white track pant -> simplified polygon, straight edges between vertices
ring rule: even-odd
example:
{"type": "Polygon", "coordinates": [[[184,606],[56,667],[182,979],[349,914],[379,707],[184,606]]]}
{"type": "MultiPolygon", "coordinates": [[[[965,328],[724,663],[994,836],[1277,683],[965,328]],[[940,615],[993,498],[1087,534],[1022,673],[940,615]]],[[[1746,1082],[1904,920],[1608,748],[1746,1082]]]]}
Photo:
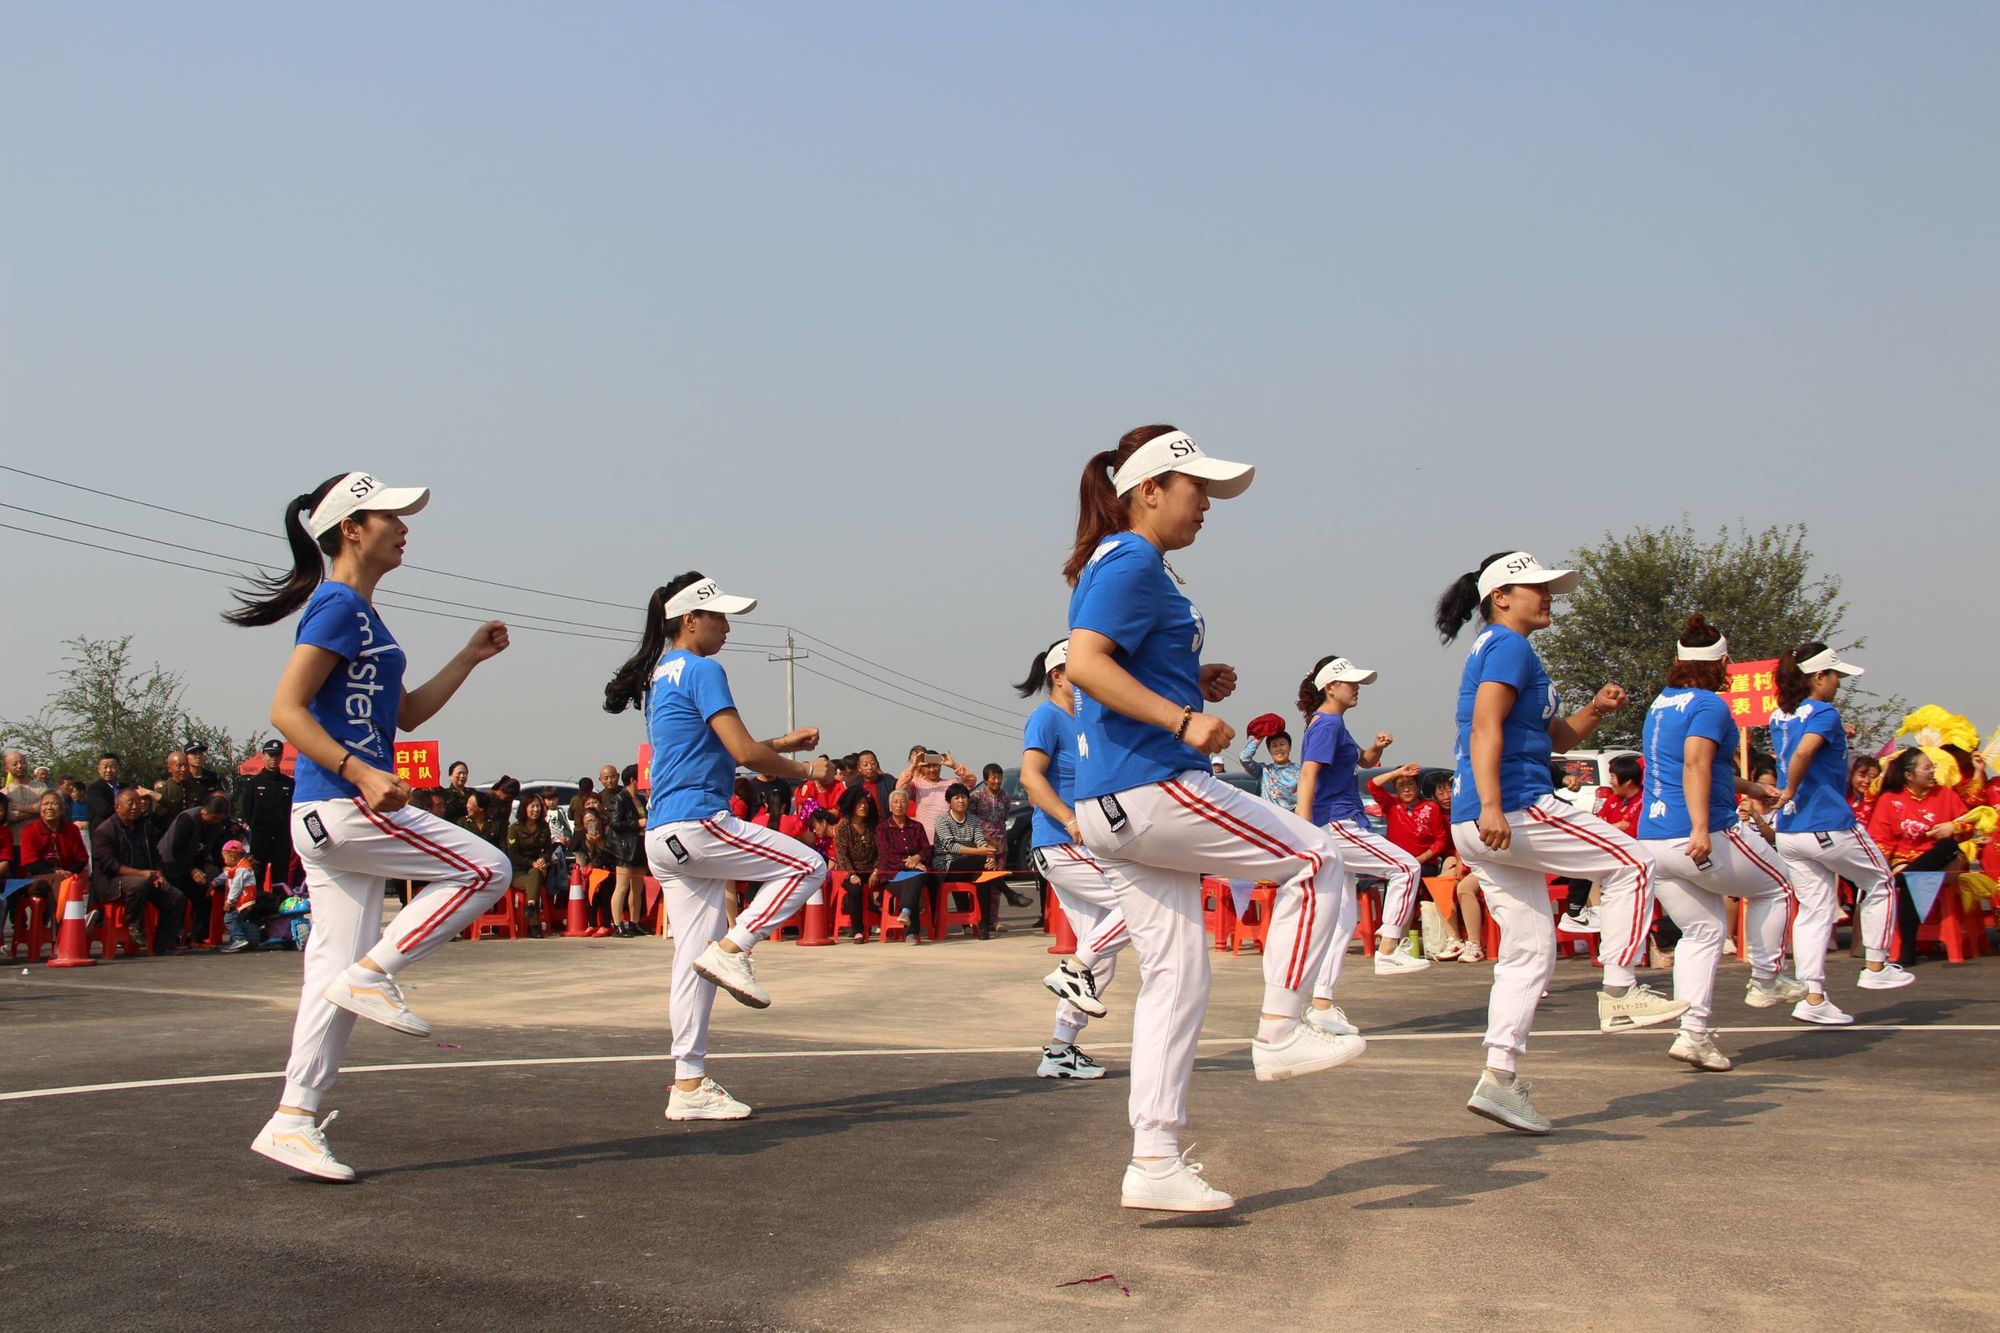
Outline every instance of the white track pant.
{"type": "Polygon", "coordinates": [[[1421,864],[1404,851],[1357,821],[1336,821],[1326,828],[1340,843],[1345,870],[1340,909],[1325,958],[1312,991],[1315,999],[1333,1000],[1352,934],[1359,920],[1357,880],[1361,875],[1380,876],[1387,880],[1383,918],[1377,934],[1381,940],[1401,940],[1417,905],[1417,887],[1421,881],[1421,864]]]}
{"type": "Polygon", "coordinates": [[[1776,847],[1786,864],[1799,902],[1793,945],[1797,976],[1817,993],[1824,994],[1825,958],[1833,936],[1834,921],[1838,908],[1838,880],[1844,877],[1857,887],[1858,928],[1867,961],[1886,961],[1894,923],[1893,894],[1887,860],[1865,828],[1857,827],[1825,833],[1779,833],[1776,847]]]}
{"type": "MultiPolygon", "coordinates": [[[[1099,996],[1107,992],[1116,971],[1116,955],[1132,942],[1123,911],[1118,904],[1116,889],[1086,849],[1070,843],[1035,849],[1036,864],[1050,885],[1079,943],[1073,957],[1093,974],[1099,996]]],[[[1054,1037],[1069,1042],[1089,1023],[1089,1017],[1065,999],[1058,1002],[1054,1037]]]]}
{"type": "Polygon", "coordinates": [[[1674,996],[1690,1002],[1680,1027],[1691,1032],[1708,1031],[1723,944],[1731,929],[1726,898],[1747,900],[1747,947],[1754,977],[1767,982],[1782,970],[1784,946],[1793,898],[1791,886],[1760,839],[1732,827],[1711,837],[1710,870],[1701,870],[1686,854],[1686,839],[1647,839],[1640,844],[1655,860],[1657,868],[1654,890],[1659,904],[1683,932],[1674,959],[1674,996]]]}
{"type": "Polygon", "coordinates": [[[670,1015],[677,1080],[704,1076],[708,1031],[716,987],[695,972],[693,964],[711,943],[726,936],[746,953],[792,916],[825,881],[826,863],[817,852],[792,838],[721,812],[711,818],[669,824],[646,830],[645,845],[650,869],[660,885],[674,939],[670,1015]],[[724,901],[731,881],[762,882],[757,894],[740,912],[734,928],[728,926],[724,901]]]}
{"type": "Polygon", "coordinates": [[[1553,974],[1556,956],[1555,932],[1546,875],[1596,880],[1602,885],[1600,950],[1605,986],[1629,986],[1637,980],[1634,969],[1645,948],[1652,911],[1653,860],[1637,842],[1603,820],[1546,795],[1530,806],[1505,815],[1513,835],[1508,848],[1497,852],[1483,844],[1474,821],[1455,822],[1452,833],[1465,864],[1479,874],[1488,907],[1502,934],[1489,1001],[1489,1026],[1484,1040],[1491,1068],[1513,1070],[1524,1052],[1539,998],[1553,974]]]}
{"type": "Polygon", "coordinates": [[[1076,804],[1082,837],[1114,886],[1141,963],[1141,991],[1134,1005],[1130,1108],[1137,1157],[1173,1156],[1187,1118],[1188,1089],[1209,991],[1210,966],[1201,910],[1201,878],[1205,874],[1275,881],[1279,886],[1265,941],[1263,1011],[1298,1018],[1306,1007],[1305,987],[1318,974],[1338,911],[1343,871],[1340,847],[1327,832],[1198,769],[1171,779],[1076,804]]]}
{"type": "Polygon", "coordinates": [[[315,1111],[335,1081],[356,1017],[324,1000],[323,993],[341,972],[366,956],[392,976],[462,932],[506,890],[512,873],[504,853],[469,831],[413,807],[382,814],[351,797],[295,805],[291,820],[292,843],[304,869],[312,926],[305,953],[303,986],[281,1104],[315,1111]],[[385,934],[381,926],[384,880],[390,878],[429,881],[395,917],[385,934]]]}

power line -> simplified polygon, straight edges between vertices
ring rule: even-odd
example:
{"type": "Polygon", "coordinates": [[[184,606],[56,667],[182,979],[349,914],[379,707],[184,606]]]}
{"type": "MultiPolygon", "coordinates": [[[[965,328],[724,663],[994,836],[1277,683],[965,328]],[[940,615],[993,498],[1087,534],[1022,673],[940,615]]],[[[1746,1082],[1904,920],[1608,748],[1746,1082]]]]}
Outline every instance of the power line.
{"type": "MultiPolygon", "coordinates": [[[[278,534],[207,515],[133,497],[32,471],[12,465],[0,464],[0,470],[89,494],[275,541],[286,540],[278,534]]],[[[882,663],[803,630],[795,630],[797,634],[833,652],[971,705],[985,713],[999,715],[998,720],[1007,723],[1024,720],[1027,714],[1011,708],[995,706],[936,683],[882,663]]],[[[535,588],[432,567],[405,563],[404,569],[487,585],[538,596],[629,610],[627,605],[574,594],[535,588]]],[[[536,619],[588,628],[628,633],[612,627],[521,613],[495,612],[524,619],[536,619]]],[[[777,622],[732,618],[736,623],[776,629],[793,628],[777,622]]],[[[467,606],[460,602],[405,592],[397,595],[438,602],[444,605],[467,606]]],[[[883,681],[884,685],[924,699],[921,693],[883,681]]],[[[161,544],[202,554],[211,554],[165,542],[161,544]]],[[[939,700],[925,699],[942,707],[954,707],[939,700]]],[[[774,649],[780,645],[746,645],[774,649]]],[[[56,521],[75,522],[79,521],[57,518],[56,521]]],[[[117,530],[98,528],[104,532],[117,530]]],[[[98,525],[80,524],[91,528],[98,525]]]]}
{"type": "Polygon", "coordinates": [[[922,709],[803,665],[798,665],[796,669],[865,695],[878,699],[902,710],[921,714],[942,721],[962,726],[1007,740],[1014,740],[1019,738],[990,727],[980,726],[972,719],[964,717],[952,717],[922,709]]]}

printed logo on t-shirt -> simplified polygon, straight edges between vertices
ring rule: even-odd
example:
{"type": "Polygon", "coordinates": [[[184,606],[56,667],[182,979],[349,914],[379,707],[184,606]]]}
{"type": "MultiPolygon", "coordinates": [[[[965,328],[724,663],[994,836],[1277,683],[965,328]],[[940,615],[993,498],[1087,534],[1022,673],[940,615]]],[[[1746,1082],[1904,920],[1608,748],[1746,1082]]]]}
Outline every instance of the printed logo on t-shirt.
{"type": "Polygon", "coordinates": [[[1090,756],[1090,751],[1087,736],[1079,731],[1077,738],[1077,744],[1079,756],[1086,758],[1090,756]]]}
{"type": "Polygon", "coordinates": [[[1086,568],[1094,564],[1118,548],[1122,543],[1121,538],[1111,537],[1102,541],[1092,554],[1086,564],[1086,568]]]}
{"type": "Polygon", "coordinates": [[[1544,721],[1552,720],[1557,716],[1560,709],[1560,701],[1559,696],[1554,686],[1550,684],[1547,688],[1546,698],[1541,716],[1544,721]]]}
{"type": "Polygon", "coordinates": [[[676,657],[660,665],[655,675],[655,680],[665,679],[669,684],[678,687],[681,683],[682,675],[686,662],[685,658],[676,657]]]}
{"type": "Polygon", "coordinates": [[[394,643],[378,644],[374,619],[364,611],[356,610],[360,639],[359,651],[346,667],[341,711],[344,725],[349,734],[342,740],[348,750],[388,763],[387,745],[374,717],[374,696],[385,688],[380,679],[381,669],[375,658],[386,653],[400,651],[394,643]]]}
{"type": "Polygon", "coordinates": [[[1195,627],[1195,631],[1191,647],[1191,651],[1199,653],[1203,647],[1205,640],[1205,620],[1199,609],[1190,603],[1190,610],[1195,627]]]}

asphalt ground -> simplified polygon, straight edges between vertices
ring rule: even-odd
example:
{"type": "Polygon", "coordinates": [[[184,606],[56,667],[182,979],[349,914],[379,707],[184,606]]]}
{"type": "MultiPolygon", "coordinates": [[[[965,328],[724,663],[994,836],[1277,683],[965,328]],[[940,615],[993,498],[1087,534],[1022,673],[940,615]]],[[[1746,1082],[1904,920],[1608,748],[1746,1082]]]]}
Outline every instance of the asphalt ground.
{"type": "Polygon", "coordinates": [[[18,1330],[904,1328],[1497,1326],[1991,1329],[2000,1325],[1992,1227],[2000,1082],[2000,959],[1920,966],[1917,985],[1892,993],[1855,990],[1850,959],[1830,959],[1835,996],[1862,1025],[1823,1031],[1739,1004],[1746,969],[1726,959],[1717,1018],[1736,1071],[1701,1075],[1664,1058],[1670,1033],[1597,1035],[1591,966],[1564,960],[1524,1067],[1555,1135],[1519,1137],[1468,1114],[1489,967],[1442,964],[1414,977],[1378,978],[1357,957],[1342,999],[1372,1045],[1356,1064],[1283,1084],[1255,1083],[1247,1049],[1261,985],[1256,958],[1219,955],[1190,1134],[1210,1178],[1239,1197],[1233,1214],[1180,1217],[1120,1210],[1131,966],[1083,1041],[1113,1072],[1089,1085],[1035,1080],[1036,1047],[1047,1035],[1046,938],[1020,930],[991,942],[760,949],[772,1010],[718,1001],[712,1074],[758,1109],[745,1123],[666,1123],[666,941],[456,942],[409,974],[412,1004],[438,1026],[422,1041],[363,1024],[351,1047],[331,1140],[363,1179],[343,1187],[298,1178],[246,1149],[276,1098],[297,986],[297,954],[133,960],[84,970],[8,969],[0,998],[0,1316],[18,1330]]]}

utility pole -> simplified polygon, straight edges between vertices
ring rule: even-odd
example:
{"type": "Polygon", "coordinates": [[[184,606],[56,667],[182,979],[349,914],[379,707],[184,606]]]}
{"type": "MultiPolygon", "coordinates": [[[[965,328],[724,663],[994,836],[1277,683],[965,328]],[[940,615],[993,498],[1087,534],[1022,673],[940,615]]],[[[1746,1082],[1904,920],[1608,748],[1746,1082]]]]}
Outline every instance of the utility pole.
{"type": "Polygon", "coordinates": [[[786,666],[786,704],[787,732],[796,729],[796,705],[795,662],[810,659],[811,653],[797,651],[792,631],[787,627],[785,636],[786,652],[784,656],[769,654],[767,659],[774,662],[784,662],[786,666]]]}

